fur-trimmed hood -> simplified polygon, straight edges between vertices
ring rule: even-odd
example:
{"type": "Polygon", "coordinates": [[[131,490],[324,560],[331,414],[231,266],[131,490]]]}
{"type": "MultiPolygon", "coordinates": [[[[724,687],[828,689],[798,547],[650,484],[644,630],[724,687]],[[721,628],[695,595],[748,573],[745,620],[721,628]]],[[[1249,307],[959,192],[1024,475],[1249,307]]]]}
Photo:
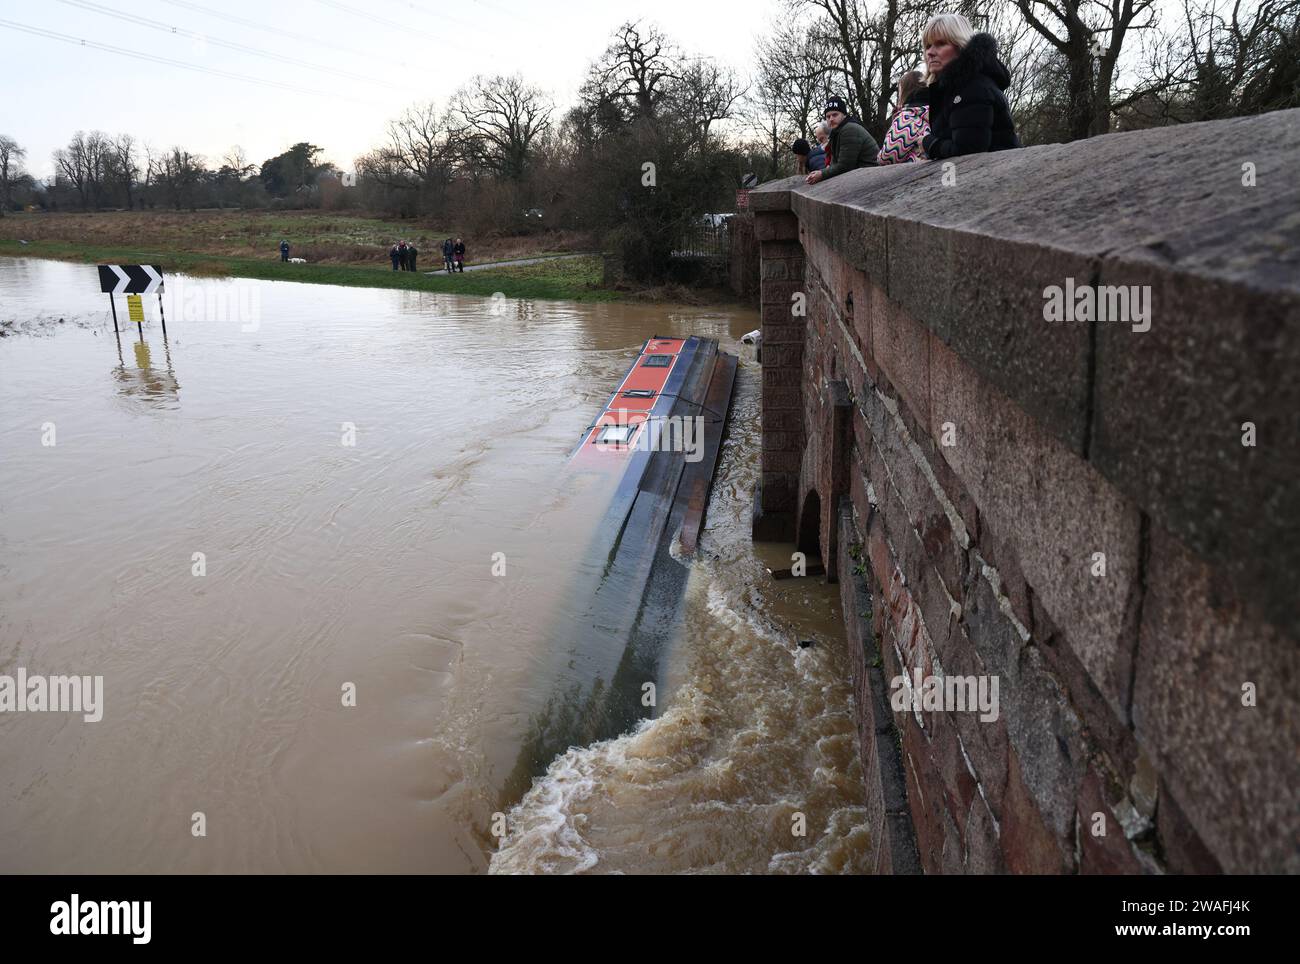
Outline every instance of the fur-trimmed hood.
{"type": "Polygon", "coordinates": [[[989,33],[976,33],[958,55],[940,74],[932,86],[954,91],[959,90],[978,75],[984,75],[994,82],[1000,90],[1005,91],[1010,85],[1010,72],[998,57],[997,41],[989,33]]]}

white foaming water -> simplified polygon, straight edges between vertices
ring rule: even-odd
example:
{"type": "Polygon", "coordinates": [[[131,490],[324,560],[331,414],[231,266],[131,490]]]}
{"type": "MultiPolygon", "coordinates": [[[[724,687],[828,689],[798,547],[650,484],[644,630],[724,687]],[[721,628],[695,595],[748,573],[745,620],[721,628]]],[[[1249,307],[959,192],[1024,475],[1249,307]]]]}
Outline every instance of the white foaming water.
{"type": "Polygon", "coordinates": [[[667,664],[671,692],[661,695],[662,714],[617,738],[566,751],[507,814],[507,831],[489,865],[491,873],[868,873],[872,859],[848,673],[833,587],[810,585],[811,580],[769,583],[747,537],[748,498],[756,472],[753,427],[756,423],[756,379],[741,379],[733,409],[733,437],[726,448],[709,509],[709,529],[691,571],[683,606],[682,631],[667,664]],[[817,645],[801,649],[797,640],[812,637],[817,645]]]}
{"type": "Polygon", "coordinates": [[[708,562],[698,562],[687,591],[687,635],[679,645],[685,674],[664,713],[620,737],[569,751],[557,759],[507,817],[508,833],[489,865],[492,873],[759,872],[789,873],[866,872],[870,851],[853,719],[839,654],[830,647],[798,648],[786,635],[741,603],[713,575],[708,562]],[[798,814],[803,814],[804,836],[794,834],[798,814]]]}

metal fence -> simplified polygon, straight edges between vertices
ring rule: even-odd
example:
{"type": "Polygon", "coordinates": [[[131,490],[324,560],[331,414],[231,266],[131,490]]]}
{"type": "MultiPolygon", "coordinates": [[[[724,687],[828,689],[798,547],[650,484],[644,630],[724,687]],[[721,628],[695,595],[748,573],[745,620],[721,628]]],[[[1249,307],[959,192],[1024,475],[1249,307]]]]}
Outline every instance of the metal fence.
{"type": "Polygon", "coordinates": [[[675,258],[692,258],[716,260],[727,260],[730,255],[730,219],[717,224],[701,223],[690,226],[680,235],[674,244],[671,256],[675,258]]]}

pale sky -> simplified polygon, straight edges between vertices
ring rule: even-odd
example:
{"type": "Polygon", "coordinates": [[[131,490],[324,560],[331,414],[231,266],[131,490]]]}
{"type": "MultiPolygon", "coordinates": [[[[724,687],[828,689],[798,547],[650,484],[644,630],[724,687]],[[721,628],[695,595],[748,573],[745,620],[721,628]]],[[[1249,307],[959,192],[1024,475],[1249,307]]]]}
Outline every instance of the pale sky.
{"type": "Polygon", "coordinates": [[[177,145],[217,162],[233,144],[242,146],[250,163],[258,164],[303,139],[323,146],[326,158],[348,170],[356,156],[381,143],[385,122],[411,104],[432,98],[441,104],[473,74],[520,73],[555,96],[562,108],[573,103],[589,62],[603,51],[613,30],[627,19],[654,22],[685,50],[748,71],[755,40],[781,10],[781,0],[705,2],[698,0],[564,0],[548,4],[515,0],[390,0],[381,4],[364,0],[0,0],[0,130],[27,149],[26,170],[41,179],[53,176],[51,153],[79,129],[130,134],[161,149],[177,145]],[[132,56],[81,45],[83,40],[120,48],[132,56]],[[269,53],[280,60],[227,47],[226,43],[269,53]],[[14,25],[67,38],[27,33],[14,25]],[[140,21],[164,23],[163,31],[140,21]],[[149,62],[145,56],[179,63],[149,62]]]}

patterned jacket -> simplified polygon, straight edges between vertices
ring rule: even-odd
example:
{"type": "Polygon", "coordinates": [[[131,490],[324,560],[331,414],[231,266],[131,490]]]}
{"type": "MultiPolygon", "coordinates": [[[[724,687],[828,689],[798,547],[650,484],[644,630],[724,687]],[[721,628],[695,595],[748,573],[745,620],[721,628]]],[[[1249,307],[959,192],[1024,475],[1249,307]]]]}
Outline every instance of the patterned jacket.
{"type": "Polygon", "coordinates": [[[922,139],[931,133],[928,118],[928,106],[921,104],[908,104],[896,113],[884,138],[882,146],[878,154],[877,163],[883,165],[909,162],[919,160],[925,156],[922,144],[922,139]]]}

